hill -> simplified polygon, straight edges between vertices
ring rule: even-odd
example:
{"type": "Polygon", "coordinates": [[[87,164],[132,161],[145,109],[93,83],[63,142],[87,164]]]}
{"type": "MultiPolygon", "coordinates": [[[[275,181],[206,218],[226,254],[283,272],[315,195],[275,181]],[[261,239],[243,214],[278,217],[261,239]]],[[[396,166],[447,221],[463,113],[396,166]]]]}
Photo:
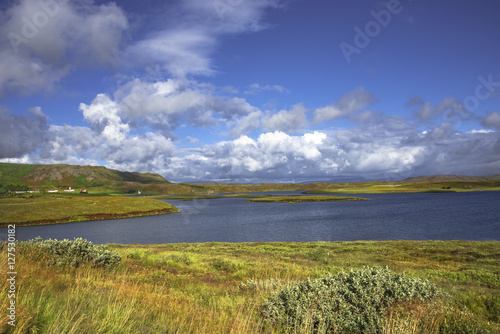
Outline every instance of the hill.
{"type": "Polygon", "coordinates": [[[232,183],[182,183],[178,184],[170,182],[160,175],[152,173],[144,173],[120,171],[100,166],[84,166],[55,164],[51,165],[21,164],[0,163],[0,194],[5,193],[9,190],[37,190],[44,191],[56,189],[60,191],[69,187],[78,190],[84,188],[93,193],[122,193],[137,194],[139,190],[144,194],[195,194],[226,193],[264,192],[275,191],[309,191],[315,193],[336,193],[340,194],[361,193],[411,192],[434,191],[443,189],[457,191],[500,190],[500,175],[481,176],[437,175],[415,177],[397,181],[334,182],[318,182],[305,184],[279,183],[244,184],[232,183]]]}
{"type": "Polygon", "coordinates": [[[125,172],[98,166],[57,165],[59,164],[49,165],[21,164],[0,163],[0,192],[5,192],[9,190],[62,190],[71,187],[74,189],[91,189],[95,192],[107,192],[136,193],[139,191],[149,193],[167,193],[183,191],[188,193],[193,192],[192,188],[186,185],[177,185],[167,180],[160,175],[151,173],[125,172]]]}
{"type": "Polygon", "coordinates": [[[500,174],[495,175],[487,176],[474,176],[452,175],[435,175],[415,177],[407,178],[399,182],[403,183],[407,183],[428,182],[432,182],[455,181],[500,181],[500,174]]]}

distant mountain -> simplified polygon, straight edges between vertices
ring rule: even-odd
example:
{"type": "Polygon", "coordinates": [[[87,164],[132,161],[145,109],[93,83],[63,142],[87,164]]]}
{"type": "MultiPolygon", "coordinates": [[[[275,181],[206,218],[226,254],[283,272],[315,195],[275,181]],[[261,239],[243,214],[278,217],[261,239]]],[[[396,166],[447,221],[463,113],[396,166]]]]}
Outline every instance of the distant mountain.
{"type": "Polygon", "coordinates": [[[90,188],[96,191],[137,193],[138,191],[145,192],[164,193],[181,191],[192,192],[192,188],[186,185],[177,185],[168,181],[160,175],[151,173],[125,172],[98,166],[57,165],[59,164],[50,165],[18,164],[0,163],[0,184],[3,189],[9,188],[27,190],[61,190],[70,187],[74,189],[90,188]]]}
{"type": "Polygon", "coordinates": [[[486,176],[474,176],[452,175],[435,175],[415,177],[407,178],[398,182],[405,183],[428,182],[456,181],[500,181],[500,174],[496,175],[486,176]]]}

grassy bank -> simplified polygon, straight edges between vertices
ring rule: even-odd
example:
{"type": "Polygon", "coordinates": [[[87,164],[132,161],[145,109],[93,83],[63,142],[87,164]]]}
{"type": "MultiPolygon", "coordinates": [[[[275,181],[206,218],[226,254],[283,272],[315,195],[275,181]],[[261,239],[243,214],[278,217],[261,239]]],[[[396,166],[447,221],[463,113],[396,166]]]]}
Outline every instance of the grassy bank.
{"type": "Polygon", "coordinates": [[[167,195],[163,195],[153,196],[157,199],[162,199],[166,200],[173,199],[185,201],[190,201],[200,199],[210,199],[233,198],[263,198],[272,196],[270,195],[258,195],[250,194],[241,193],[237,194],[228,194],[224,195],[206,194],[189,194],[167,195]]]}
{"type": "MultiPolygon", "coordinates": [[[[280,327],[266,324],[261,315],[262,304],[271,296],[283,289],[310,278],[317,278],[366,265],[388,267],[394,272],[429,280],[437,285],[444,294],[432,303],[399,304],[390,308],[385,316],[383,333],[498,333],[500,329],[500,242],[430,241],[390,241],[386,242],[248,243],[233,244],[223,243],[149,245],[111,245],[111,249],[119,252],[123,260],[115,269],[95,268],[83,265],[78,268],[47,266],[47,255],[22,244],[16,248],[17,321],[15,329],[8,325],[4,316],[0,325],[0,333],[285,333],[280,327]]],[[[0,308],[5,310],[8,304],[7,294],[1,294],[0,308]]],[[[8,262],[6,246],[0,253],[2,266],[8,262]]],[[[7,281],[3,280],[2,289],[7,290],[7,281]]]]}
{"type": "Polygon", "coordinates": [[[461,192],[482,191],[500,191],[500,181],[457,181],[452,180],[448,181],[428,182],[412,182],[408,183],[398,182],[384,182],[380,181],[372,182],[362,182],[340,183],[323,184],[313,189],[303,192],[307,194],[350,194],[373,193],[447,193],[461,192]]]}
{"type": "Polygon", "coordinates": [[[299,196],[276,196],[257,198],[252,198],[245,201],[250,202],[258,202],[283,203],[306,202],[331,201],[346,201],[367,200],[364,198],[355,197],[339,196],[303,196],[297,195],[299,196]]]}
{"type": "Polygon", "coordinates": [[[29,197],[4,197],[0,198],[0,226],[5,226],[10,223],[14,223],[18,225],[35,225],[106,219],[140,216],[157,214],[179,212],[176,208],[168,203],[150,198],[141,198],[114,196],[95,196],[74,194],[76,195],[61,195],[53,196],[49,195],[29,197]]]}

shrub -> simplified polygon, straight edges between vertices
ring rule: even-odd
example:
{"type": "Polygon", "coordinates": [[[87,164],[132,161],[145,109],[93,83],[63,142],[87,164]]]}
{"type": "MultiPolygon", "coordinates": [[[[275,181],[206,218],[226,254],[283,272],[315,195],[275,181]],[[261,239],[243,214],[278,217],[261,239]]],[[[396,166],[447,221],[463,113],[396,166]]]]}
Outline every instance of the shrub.
{"type": "Polygon", "coordinates": [[[67,239],[62,240],[52,239],[43,240],[39,237],[32,242],[39,245],[54,257],[49,260],[49,265],[54,265],[61,266],[70,265],[76,267],[84,263],[89,263],[94,267],[110,267],[121,262],[121,257],[117,251],[109,250],[107,245],[96,245],[86,239],[76,238],[72,241],[67,239]]]}
{"type": "Polygon", "coordinates": [[[414,278],[409,278],[402,274],[395,274],[386,268],[366,268],[346,272],[300,283],[291,288],[287,288],[267,300],[262,307],[262,314],[268,323],[283,326],[286,331],[301,331],[308,328],[314,332],[339,333],[380,333],[382,329],[385,310],[396,302],[409,300],[426,301],[433,299],[438,293],[436,286],[426,281],[414,278]]]}

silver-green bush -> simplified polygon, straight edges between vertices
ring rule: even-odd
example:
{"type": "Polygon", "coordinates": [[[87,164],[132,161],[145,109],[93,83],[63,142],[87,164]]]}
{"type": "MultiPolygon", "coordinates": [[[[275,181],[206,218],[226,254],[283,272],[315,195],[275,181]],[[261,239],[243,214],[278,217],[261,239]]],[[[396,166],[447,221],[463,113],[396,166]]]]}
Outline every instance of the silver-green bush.
{"type": "Polygon", "coordinates": [[[70,265],[76,267],[84,263],[89,263],[94,267],[110,267],[121,262],[121,256],[117,251],[109,250],[107,245],[96,245],[86,239],[78,238],[71,240],[66,239],[62,240],[52,239],[43,240],[39,237],[32,241],[34,244],[38,244],[49,253],[53,256],[49,259],[49,265],[54,265],[61,266],[70,265]]]}
{"type": "Polygon", "coordinates": [[[328,276],[300,283],[291,288],[285,289],[268,299],[262,307],[262,314],[268,323],[282,326],[287,332],[300,331],[305,328],[314,332],[331,333],[381,333],[384,313],[387,307],[398,301],[415,300],[424,301],[431,300],[439,294],[435,285],[423,280],[407,277],[403,274],[394,274],[389,269],[376,267],[372,268],[366,267],[362,269],[328,276]]]}

